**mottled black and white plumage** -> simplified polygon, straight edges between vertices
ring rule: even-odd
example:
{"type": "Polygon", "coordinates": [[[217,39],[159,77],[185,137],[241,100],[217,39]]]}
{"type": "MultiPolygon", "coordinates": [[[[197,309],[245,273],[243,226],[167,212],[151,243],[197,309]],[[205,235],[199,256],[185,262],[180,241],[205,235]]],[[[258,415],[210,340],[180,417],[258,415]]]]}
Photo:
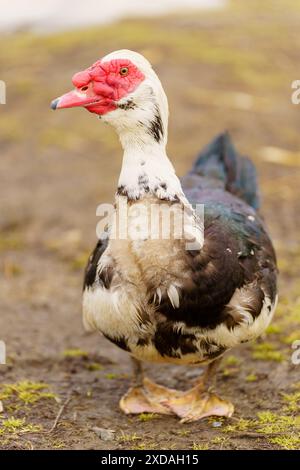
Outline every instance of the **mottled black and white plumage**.
{"type": "Polygon", "coordinates": [[[135,51],[121,50],[109,54],[84,71],[76,74],[73,79],[76,89],[52,102],[53,109],[76,106],[83,106],[116,129],[123,149],[123,159],[112,214],[105,231],[90,258],[86,269],[83,296],[83,321],[86,329],[100,331],[105,337],[132,356],[135,364],[136,383],[120,401],[120,407],[126,413],[154,412],[175,414],[185,421],[193,421],[212,415],[231,416],[234,408],[230,402],[221,399],[210,391],[211,379],[215,372],[219,357],[229,349],[259,337],[270,323],[276,306],[277,297],[276,278],[277,273],[275,253],[259,212],[259,200],[255,168],[249,159],[238,155],[227,133],[221,134],[200,154],[190,172],[180,181],[166,153],[168,121],[168,102],[160,81],[147,60],[135,51]],[[141,378],[140,361],[165,362],[190,365],[207,362],[208,366],[201,382],[186,393],[167,389],[141,378]],[[169,233],[161,229],[167,220],[169,233]],[[177,230],[179,226],[183,229],[179,237],[177,230]],[[204,211],[201,218],[199,203],[204,211]]]}
{"type": "MultiPolygon", "coordinates": [[[[177,307],[166,293],[160,297],[155,295],[156,286],[149,286],[148,302],[154,304],[157,318],[148,328],[149,316],[145,316],[145,324],[141,329],[141,334],[135,336],[135,344],[125,335],[115,335],[113,330],[104,332],[105,336],[120,347],[139,357],[138,351],[145,347],[147,351],[155,349],[156,353],[152,355],[155,360],[160,356],[167,361],[184,362],[187,356],[192,363],[213,359],[238,343],[252,340],[260,334],[270,322],[276,301],[276,261],[274,251],[263,222],[258,213],[259,199],[255,168],[249,159],[238,156],[227,133],[219,136],[200,154],[191,170],[181,181],[184,192],[188,200],[193,204],[201,202],[205,205],[204,246],[198,251],[186,251],[185,256],[187,269],[191,279],[184,280],[178,294],[180,300],[177,307]]],[[[97,288],[113,290],[114,269],[112,265],[99,271],[99,263],[108,243],[99,241],[86,269],[85,282],[85,289],[97,288]]]]}

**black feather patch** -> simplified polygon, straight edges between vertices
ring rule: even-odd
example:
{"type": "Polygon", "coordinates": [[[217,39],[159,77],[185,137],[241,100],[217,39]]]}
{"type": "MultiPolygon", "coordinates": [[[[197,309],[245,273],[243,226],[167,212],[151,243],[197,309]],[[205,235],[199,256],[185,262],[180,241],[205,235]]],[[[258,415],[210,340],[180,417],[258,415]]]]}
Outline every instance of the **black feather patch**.
{"type": "Polygon", "coordinates": [[[118,105],[118,108],[125,110],[135,109],[136,107],[136,105],[132,99],[130,99],[124,103],[118,105]]]}
{"type": "Polygon", "coordinates": [[[125,338],[126,337],[117,337],[119,338],[112,337],[106,334],[103,335],[110,341],[120,348],[128,352],[130,352],[130,349],[125,338]]]}
{"type": "Polygon", "coordinates": [[[107,246],[108,241],[107,240],[99,240],[93,252],[90,257],[87,265],[85,270],[84,283],[83,288],[89,287],[93,285],[96,279],[97,271],[97,266],[100,259],[107,246]]]}
{"type": "Polygon", "coordinates": [[[128,196],[127,189],[125,185],[121,185],[117,188],[116,195],[121,196],[126,196],[126,197],[128,196]]]}
{"type": "Polygon", "coordinates": [[[146,173],[142,173],[144,174],[139,175],[138,179],[138,183],[139,189],[144,191],[145,192],[149,192],[149,179],[146,173]]]}
{"type": "MultiPolygon", "coordinates": [[[[138,188],[139,190],[142,194],[147,193],[150,191],[149,184],[149,179],[146,173],[144,172],[138,176],[138,180],[137,182],[138,188]]],[[[138,195],[134,197],[133,197],[129,195],[128,187],[125,186],[125,185],[121,185],[117,188],[116,195],[121,196],[125,196],[129,200],[135,200],[139,199],[142,195],[138,195]]]]}
{"type": "Polygon", "coordinates": [[[212,342],[209,342],[205,340],[197,341],[195,335],[191,334],[185,334],[174,329],[173,321],[167,321],[158,324],[156,332],[153,341],[154,345],[160,354],[163,356],[178,358],[188,354],[195,354],[195,356],[199,355],[200,361],[215,358],[224,353],[225,348],[212,342]]]}
{"type": "Polygon", "coordinates": [[[114,270],[113,266],[106,266],[108,267],[104,267],[99,274],[99,282],[106,288],[104,289],[109,289],[110,287],[114,272],[114,270]]]}
{"type": "Polygon", "coordinates": [[[99,261],[103,253],[107,247],[108,242],[107,238],[103,240],[99,240],[93,252],[90,257],[85,271],[84,284],[84,288],[93,286],[97,281],[101,285],[107,289],[110,287],[114,272],[114,267],[111,265],[105,266],[99,274],[98,265],[99,261]]]}
{"type": "Polygon", "coordinates": [[[153,136],[155,140],[159,143],[161,140],[164,134],[163,126],[161,116],[159,110],[157,106],[155,106],[155,114],[153,120],[149,123],[148,128],[148,133],[153,136]]]}

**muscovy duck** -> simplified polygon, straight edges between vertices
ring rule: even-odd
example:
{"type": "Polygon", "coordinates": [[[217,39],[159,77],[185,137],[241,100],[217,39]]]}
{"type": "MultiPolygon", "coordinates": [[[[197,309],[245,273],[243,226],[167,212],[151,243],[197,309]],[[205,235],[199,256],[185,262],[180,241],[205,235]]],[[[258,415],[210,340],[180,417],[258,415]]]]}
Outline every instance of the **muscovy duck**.
{"type": "Polygon", "coordinates": [[[135,382],[119,403],[125,413],[153,412],[178,415],[185,422],[197,420],[210,415],[231,416],[234,409],[229,401],[221,399],[212,389],[216,370],[224,351],[259,337],[270,323],[276,306],[276,279],[277,273],[275,253],[263,222],[257,211],[259,204],[255,167],[249,159],[238,155],[227,133],[221,134],[200,154],[190,172],[180,182],[166,153],[168,117],[168,102],[160,81],[148,61],[140,54],[126,49],[108,54],[85,70],[75,74],[72,79],[75,89],[53,101],[51,107],[55,109],[82,106],[116,128],[124,151],[122,167],[115,199],[114,215],[105,237],[101,237],[88,262],[85,275],[83,298],[83,320],[86,328],[102,332],[104,336],[131,355],[134,367],[135,382]],[[176,391],[154,383],[143,375],[141,361],[164,362],[189,365],[207,364],[207,368],[193,388],[188,391],[176,391]],[[148,209],[163,203],[170,209],[183,210],[188,214],[184,224],[184,237],[153,237],[147,231],[137,240],[130,229],[144,224],[141,212],[135,211],[141,203],[148,209]],[[118,220],[125,220],[128,226],[125,237],[112,236],[118,220]],[[195,203],[204,204],[204,227],[195,208],[195,203]],[[195,242],[191,247],[186,242],[191,231],[195,242]],[[124,212],[124,201],[129,209],[136,212],[124,212]]]}

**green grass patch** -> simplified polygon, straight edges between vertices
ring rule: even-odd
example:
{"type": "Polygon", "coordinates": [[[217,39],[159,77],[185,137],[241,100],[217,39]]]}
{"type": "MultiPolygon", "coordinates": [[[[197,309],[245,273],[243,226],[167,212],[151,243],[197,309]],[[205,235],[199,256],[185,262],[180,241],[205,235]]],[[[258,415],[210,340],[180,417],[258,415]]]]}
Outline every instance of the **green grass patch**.
{"type": "Polygon", "coordinates": [[[295,435],[287,436],[279,436],[271,438],[270,437],[270,442],[277,445],[282,448],[286,450],[299,450],[300,448],[300,434],[297,435],[293,434],[295,435]]]}
{"type": "Polygon", "coordinates": [[[300,340],[300,331],[299,329],[295,331],[294,331],[287,336],[283,338],[284,343],[288,344],[292,344],[294,341],[299,340],[300,340]]]}
{"type": "Polygon", "coordinates": [[[121,432],[121,434],[118,438],[118,441],[121,443],[129,443],[141,440],[142,438],[135,433],[131,434],[126,434],[128,433],[121,432]]]}
{"type": "Polygon", "coordinates": [[[261,344],[257,344],[253,346],[254,351],[253,351],[252,355],[253,359],[258,360],[269,361],[282,362],[285,358],[283,352],[278,350],[277,346],[273,344],[269,343],[265,343],[261,344]]]}
{"type": "Polygon", "coordinates": [[[121,377],[119,376],[121,375],[114,373],[106,373],[105,376],[105,378],[109,380],[113,380],[121,377]]]}
{"type": "Polygon", "coordinates": [[[103,365],[102,365],[99,363],[95,362],[91,362],[86,365],[86,367],[88,370],[93,372],[94,371],[99,371],[103,369],[103,365]]]}
{"type": "Polygon", "coordinates": [[[253,421],[248,419],[241,418],[233,424],[230,424],[223,428],[223,432],[227,433],[236,432],[248,431],[253,425],[253,421]]]}
{"type": "Polygon", "coordinates": [[[24,241],[21,236],[15,235],[16,234],[12,234],[2,233],[4,234],[0,234],[0,252],[2,251],[19,250],[23,248],[24,246],[24,241]]]}
{"type": "MultiPolygon", "coordinates": [[[[223,432],[236,434],[249,432],[263,435],[269,442],[277,445],[280,447],[292,449],[298,449],[300,442],[300,415],[285,414],[278,414],[271,411],[263,411],[258,413],[256,419],[247,419],[241,418],[232,424],[227,425],[223,430],[223,432]]],[[[294,403],[295,398],[288,398],[294,403]]],[[[296,401],[298,407],[298,400],[297,402],[296,401]]]]}
{"type": "Polygon", "coordinates": [[[63,351],[63,356],[66,358],[88,358],[88,353],[78,348],[73,348],[75,349],[67,349],[63,351]]]}
{"type": "Polygon", "coordinates": [[[209,450],[209,445],[206,443],[195,443],[194,441],[192,448],[192,450],[198,451],[202,451],[209,450]]]}
{"type": "Polygon", "coordinates": [[[270,324],[272,325],[269,325],[265,331],[266,334],[274,334],[278,335],[278,334],[282,333],[282,327],[279,327],[281,326],[274,324],[270,324]]]}
{"type": "Polygon", "coordinates": [[[240,364],[241,362],[241,360],[235,356],[234,355],[230,355],[226,357],[225,356],[224,363],[227,366],[236,366],[240,364]]]}
{"type": "Polygon", "coordinates": [[[283,394],[283,398],[286,403],[285,410],[289,412],[294,413],[296,412],[300,414],[300,391],[297,391],[297,392],[290,394],[283,394]]]}
{"type": "Polygon", "coordinates": [[[0,398],[4,403],[8,400],[10,408],[15,405],[18,409],[22,404],[27,405],[31,405],[41,400],[46,399],[56,399],[56,395],[48,390],[50,385],[44,383],[38,382],[33,382],[26,380],[13,384],[5,384],[0,386],[0,398]]]}
{"type": "Polygon", "coordinates": [[[258,376],[257,378],[256,374],[252,373],[247,375],[245,380],[247,381],[245,382],[256,382],[258,380],[258,376]]]}
{"type": "Polygon", "coordinates": [[[2,435],[4,435],[8,433],[10,434],[29,433],[34,433],[39,432],[42,430],[42,426],[29,423],[30,424],[26,423],[26,422],[25,418],[20,419],[20,418],[11,417],[3,420],[2,421],[0,425],[0,431],[2,435]]]}
{"type": "Polygon", "coordinates": [[[159,418],[159,415],[154,413],[141,413],[138,417],[140,421],[145,422],[154,420],[159,418]]]}

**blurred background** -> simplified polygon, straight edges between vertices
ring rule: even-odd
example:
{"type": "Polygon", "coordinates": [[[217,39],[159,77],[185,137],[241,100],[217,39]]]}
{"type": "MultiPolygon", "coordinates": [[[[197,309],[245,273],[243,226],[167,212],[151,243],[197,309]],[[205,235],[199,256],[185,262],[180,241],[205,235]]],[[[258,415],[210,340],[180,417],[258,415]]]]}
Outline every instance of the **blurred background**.
{"type": "MultiPolygon", "coordinates": [[[[170,113],[168,153],[179,175],[188,171],[199,150],[218,133],[227,128],[239,152],[250,156],[257,166],[262,196],[262,210],[277,249],[280,272],[281,296],[276,318],[263,342],[243,348],[223,363],[221,392],[237,403],[238,419],[248,420],[254,409],[272,409],[277,428],[285,415],[293,421],[300,408],[299,368],[291,364],[291,343],[300,337],[300,250],[299,246],[300,148],[299,137],[300,105],[291,104],[292,82],[299,78],[300,44],[300,3],[296,0],[279,1],[197,0],[164,0],[148,2],[116,0],[112,2],[85,0],[84,4],[72,1],[0,0],[0,79],[6,82],[6,105],[0,105],[0,303],[0,338],[7,344],[8,364],[0,368],[0,382],[17,384],[13,393],[6,392],[2,398],[5,413],[2,424],[13,417],[25,421],[0,442],[0,446],[12,448],[48,447],[125,448],[144,447],[183,448],[250,448],[300,448],[294,421],[282,429],[284,439],[273,437],[246,441],[235,428],[229,443],[226,433],[204,424],[194,425],[203,432],[196,443],[192,425],[182,434],[169,435],[174,426],[174,418],[164,418],[153,425],[137,418],[128,419],[119,414],[117,401],[128,385],[128,364],[125,355],[96,335],[87,337],[81,327],[81,288],[84,266],[96,240],[96,206],[102,202],[110,202],[113,198],[121,162],[121,151],[118,140],[112,129],[81,109],[51,112],[50,101],[70,89],[72,75],[113,50],[127,48],[141,52],[151,61],[161,80],[169,99],[170,113]],[[38,395],[34,383],[53,390],[53,396],[63,399],[71,388],[77,395],[62,422],[52,437],[47,438],[38,431],[50,427],[57,411],[57,401],[38,395]],[[116,430],[118,438],[109,443],[102,442],[89,428],[97,420],[116,430]],[[34,397],[25,406],[19,393],[23,388],[34,397]],[[24,425],[41,426],[30,432],[24,425]],[[292,398],[284,402],[282,393],[292,398]]],[[[175,387],[186,386],[193,373],[169,367],[167,381],[163,367],[152,371],[159,380],[175,387]]]]}

